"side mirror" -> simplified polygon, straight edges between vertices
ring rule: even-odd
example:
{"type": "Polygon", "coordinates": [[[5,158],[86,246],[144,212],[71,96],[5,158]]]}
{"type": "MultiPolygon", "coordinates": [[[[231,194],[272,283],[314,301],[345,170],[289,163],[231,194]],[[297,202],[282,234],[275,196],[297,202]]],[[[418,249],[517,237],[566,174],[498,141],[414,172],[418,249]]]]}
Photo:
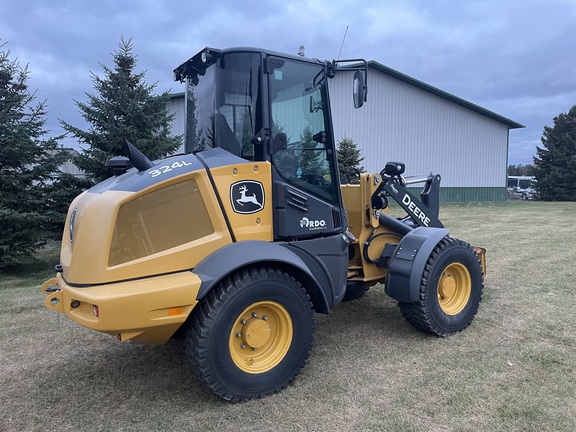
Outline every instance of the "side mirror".
{"type": "Polygon", "coordinates": [[[368,62],[364,59],[349,59],[345,60],[333,60],[331,64],[328,68],[331,74],[327,73],[328,78],[334,77],[334,72],[341,70],[346,72],[354,70],[356,71],[354,75],[353,84],[353,93],[354,107],[357,109],[363,106],[364,102],[366,102],[367,88],[368,62]],[[338,65],[344,63],[355,63],[340,69],[338,65]],[[363,66],[358,64],[360,62],[363,66]]]}
{"type": "Polygon", "coordinates": [[[357,109],[363,106],[366,98],[366,92],[365,77],[362,71],[357,70],[354,75],[353,86],[353,93],[354,107],[357,109]]]}

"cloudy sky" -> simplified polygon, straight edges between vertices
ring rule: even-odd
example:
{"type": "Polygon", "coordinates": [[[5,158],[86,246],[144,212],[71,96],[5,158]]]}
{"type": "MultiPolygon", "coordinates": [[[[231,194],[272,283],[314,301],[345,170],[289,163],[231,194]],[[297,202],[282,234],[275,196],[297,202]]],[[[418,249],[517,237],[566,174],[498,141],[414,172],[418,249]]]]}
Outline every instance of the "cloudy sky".
{"type": "Polygon", "coordinates": [[[61,132],[58,118],[85,128],[73,100],[85,101],[85,92],[94,93],[89,73],[102,74],[101,64],[113,65],[111,53],[116,50],[121,36],[132,40],[138,60],[138,71],[145,70],[147,83],[158,83],[157,91],[182,92],[184,86],[172,81],[172,69],[206,46],[221,48],[240,46],[254,46],[296,54],[300,45],[305,46],[307,56],[330,60],[338,56],[344,33],[349,27],[340,58],[364,58],[376,61],[525,125],[525,129],[510,131],[509,163],[531,163],[545,125],[553,125],[553,116],[568,111],[576,102],[576,0],[301,0],[265,1],[247,0],[183,1],[161,0],[0,0],[0,43],[8,42],[2,49],[11,51],[11,58],[30,68],[29,88],[36,89],[37,100],[46,100],[49,114],[46,126],[53,135],[61,132]]]}

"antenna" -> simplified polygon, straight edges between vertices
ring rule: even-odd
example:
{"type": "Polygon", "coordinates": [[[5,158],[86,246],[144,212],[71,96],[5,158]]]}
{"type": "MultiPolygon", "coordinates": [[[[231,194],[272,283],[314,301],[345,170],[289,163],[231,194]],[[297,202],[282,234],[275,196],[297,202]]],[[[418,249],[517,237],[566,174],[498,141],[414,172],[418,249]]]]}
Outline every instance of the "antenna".
{"type": "Polygon", "coordinates": [[[344,43],[347,35],[348,28],[349,26],[347,25],[343,39],[341,45],[340,50],[338,55],[337,60],[339,60],[344,43]]]}

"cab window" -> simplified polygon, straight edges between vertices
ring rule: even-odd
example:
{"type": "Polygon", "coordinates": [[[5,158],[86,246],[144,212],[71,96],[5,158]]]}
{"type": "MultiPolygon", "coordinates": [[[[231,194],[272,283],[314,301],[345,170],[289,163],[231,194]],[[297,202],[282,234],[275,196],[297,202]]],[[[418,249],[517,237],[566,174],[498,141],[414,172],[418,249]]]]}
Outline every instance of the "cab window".
{"type": "Polygon", "coordinates": [[[337,202],[338,197],[336,189],[333,147],[330,134],[325,133],[330,129],[325,76],[323,65],[319,65],[284,59],[275,62],[276,67],[270,77],[272,149],[272,162],[279,174],[285,181],[331,202],[337,202]]]}

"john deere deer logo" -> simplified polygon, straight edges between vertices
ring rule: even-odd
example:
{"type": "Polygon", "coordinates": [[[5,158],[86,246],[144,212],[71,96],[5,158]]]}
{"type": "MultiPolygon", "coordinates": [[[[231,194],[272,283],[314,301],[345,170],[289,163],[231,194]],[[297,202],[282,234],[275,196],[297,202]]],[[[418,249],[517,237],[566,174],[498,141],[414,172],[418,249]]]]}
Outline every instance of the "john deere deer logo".
{"type": "Polygon", "coordinates": [[[234,212],[242,214],[249,214],[261,211],[264,207],[264,192],[262,184],[260,182],[252,181],[242,181],[231,185],[231,202],[234,212]]]}
{"type": "Polygon", "coordinates": [[[252,194],[251,196],[246,196],[247,186],[244,185],[239,188],[240,194],[241,194],[241,198],[237,199],[236,202],[243,206],[245,202],[246,203],[252,203],[261,206],[256,197],[256,194],[252,194]]]}

